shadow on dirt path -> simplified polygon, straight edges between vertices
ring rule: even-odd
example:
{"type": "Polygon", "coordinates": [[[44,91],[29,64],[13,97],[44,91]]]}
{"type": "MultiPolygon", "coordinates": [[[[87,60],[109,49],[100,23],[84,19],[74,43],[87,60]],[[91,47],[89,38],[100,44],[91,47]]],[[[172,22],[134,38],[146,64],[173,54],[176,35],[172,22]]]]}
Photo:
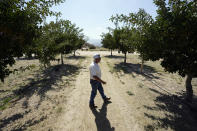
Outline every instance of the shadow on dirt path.
{"type": "Polygon", "coordinates": [[[120,56],[114,55],[110,56],[112,55],[106,55],[108,56],[103,56],[107,58],[118,59],[122,58],[123,60],[124,56],[120,56]]]}
{"type": "Polygon", "coordinates": [[[180,96],[168,94],[165,94],[154,89],[149,89],[155,93],[159,94],[159,95],[155,100],[154,99],[156,107],[152,107],[145,105],[144,106],[146,109],[152,112],[158,111],[162,111],[166,112],[165,115],[166,116],[157,116],[153,114],[144,113],[145,117],[147,117],[155,121],[152,125],[147,125],[143,128],[148,131],[162,129],[166,129],[170,128],[176,131],[195,131],[197,128],[197,124],[196,126],[197,120],[197,109],[196,111],[197,103],[197,99],[194,99],[194,103],[193,103],[192,107],[188,106],[184,101],[184,92],[178,95],[180,95],[180,96]]]}
{"type": "Polygon", "coordinates": [[[79,60],[82,59],[83,60],[87,57],[83,56],[69,56],[66,58],[70,59],[74,59],[79,60]]]}
{"type": "Polygon", "coordinates": [[[97,127],[97,131],[114,131],[115,129],[113,126],[112,128],[110,122],[107,118],[107,105],[111,103],[103,103],[102,108],[101,107],[100,111],[98,111],[95,109],[91,109],[91,110],[95,117],[95,122],[97,127]]]}
{"type": "Polygon", "coordinates": [[[125,74],[131,74],[134,78],[135,76],[134,77],[133,73],[141,75],[148,79],[159,79],[159,77],[154,75],[153,73],[159,73],[157,72],[156,72],[155,68],[147,65],[144,65],[144,69],[142,74],[140,70],[141,68],[141,64],[137,64],[127,63],[126,64],[122,62],[121,63],[115,64],[114,69],[118,72],[122,70],[125,74]]]}
{"type": "Polygon", "coordinates": [[[0,121],[0,129],[4,127],[12,121],[15,121],[21,118],[24,118],[22,117],[30,112],[26,112],[24,113],[19,113],[5,119],[1,120],[0,121]]]}
{"type": "Polygon", "coordinates": [[[49,67],[44,70],[39,74],[38,74],[33,78],[28,80],[30,81],[29,84],[26,85],[22,87],[17,90],[14,91],[15,94],[20,96],[19,100],[25,97],[26,97],[26,99],[23,104],[23,107],[26,108],[28,107],[28,100],[32,95],[36,93],[39,97],[40,95],[40,100],[36,108],[38,108],[40,104],[46,96],[46,92],[47,92],[50,90],[57,90],[57,91],[61,89],[63,87],[60,87],[57,84],[58,81],[63,81],[60,79],[64,76],[71,76],[75,74],[75,73],[79,71],[80,67],[79,67],[72,65],[65,64],[63,65],[57,65],[49,67]],[[57,85],[58,87],[59,88],[52,88],[53,85],[57,85]]]}
{"type": "MultiPolygon", "coordinates": [[[[39,96],[39,100],[37,104],[36,103],[34,108],[38,109],[41,103],[46,99],[51,101],[52,103],[57,104],[57,102],[56,101],[49,98],[46,94],[47,92],[51,90],[58,91],[62,89],[67,87],[66,83],[67,82],[62,80],[62,77],[65,76],[72,78],[74,78],[76,74],[80,71],[79,70],[81,67],[73,65],[66,64],[64,65],[60,65],[50,66],[50,67],[43,70],[32,78],[30,79],[26,79],[29,81],[27,85],[23,86],[20,87],[20,88],[13,91],[13,96],[20,96],[14,101],[16,102],[22,100],[20,99],[24,99],[24,102],[22,103],[22,107],[24,111],[24,112],[12,115],[7,118],[4,118],[0,120],[0,128],[4,128],[5,127],[11,123],[18,120],[22,118],[30,112],[29,108],[28,110],[29,103],[29,99],[34,95],[39,96]],[[58,83],[63,83],[64,85],[62,86],[58,85],[58,83]],[[54,87],[55,85],[55,89],[54,87]]],[[[34,125],[46,119],[44,115],[43,117],[42,117],[38,120],[29,119],[31,120],[26,121],[25,125],[21,126],[24,129],[26,129],[26,127],[34,125]]],[[[17,130],[21,130],[23,129],[17,128],[15,129],[17,130]]]]}

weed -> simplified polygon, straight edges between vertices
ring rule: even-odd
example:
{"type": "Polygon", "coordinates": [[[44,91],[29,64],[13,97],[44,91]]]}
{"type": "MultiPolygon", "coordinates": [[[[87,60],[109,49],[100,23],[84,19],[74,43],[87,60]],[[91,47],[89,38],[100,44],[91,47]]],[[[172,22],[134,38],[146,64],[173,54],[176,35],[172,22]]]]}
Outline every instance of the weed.
{"type": "Polygon", "coordinates": [[[138,83],[138,87],[143,88],[145,86],[141,83],[138,83]]]}
{"type": "Polygon", "coordinates": [[[131,91],[127,91],[127,94],[131,96],[134,95],[131,91]]]}
{"type": "Polygon", "coordinates": [[[14,99],[15,98],[17,98],[17,96],[12,97],[14,96],[10,97],[8,97],[3,100],[0,104],[0,110],[3,110],[9,107],[11,103],[10,101],[14,99]]]}
{"type": "Polygon", "coordinates": [[[31,70],[32,69],[36,68],[36,65],[34,64],[32,64],[28,66],[31,70]]]}
{"type": "Polygon", "coordinates": [[[126,83],[120,80],[121,83],[124,84],[126,83]]]}
{"type": "Polygon", "coordinates": [[[62,107],[58,107],[57,110],[58,115],[60,113],[62,113],[63,108],[62,107]]]}

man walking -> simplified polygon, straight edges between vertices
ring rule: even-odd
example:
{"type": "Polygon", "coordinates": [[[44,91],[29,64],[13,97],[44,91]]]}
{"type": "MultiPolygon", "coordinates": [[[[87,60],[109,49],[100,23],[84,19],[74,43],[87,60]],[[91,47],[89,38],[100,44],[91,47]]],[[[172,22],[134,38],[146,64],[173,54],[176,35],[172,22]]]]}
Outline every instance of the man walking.
{"type": "Polygon", "coordinates": [[[102,85],[102,84],[106,84],[106,82],[101,79],[101,72],[100,68],[98,64],[101,60],[100,54],[96,54],[93,56],[94,60],[90,65],[89,69],[90,71],[90,82],[92,89],[90,99],[90,103],[89,103],[90,108],[95,108],[98,106],[95,106],[94,101],[94,99],[97,93],[97,88],[99,92],[105,103],[108,103],[110,99],[111,98],[106,97],[104,93],[104,91],[102,85]]]}

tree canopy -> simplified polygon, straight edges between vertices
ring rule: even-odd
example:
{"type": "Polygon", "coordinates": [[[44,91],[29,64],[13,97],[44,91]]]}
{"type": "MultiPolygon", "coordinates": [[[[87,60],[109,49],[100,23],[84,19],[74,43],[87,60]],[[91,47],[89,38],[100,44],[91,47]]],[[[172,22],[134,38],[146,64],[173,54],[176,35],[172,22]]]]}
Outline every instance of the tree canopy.
{"type": "Polygon", "coordinates": [[[116,47],[114,36],[110,33],[112,32],[109,32],[105,34],[102,34],[102,38],[101,42],[103,47],[106,48],[110,49],[111,51],[111,57],[112,55],[112,50],[117,48],[116,47]]]}
{"type": "Polygon", "coordinates": [[[34,52],[38,57],[42,63],[49,64],[51,59],[54,59],[58,53],[64,54],[80,48],[83,43],[85,42],[83,32],[82,34],[82,29],[80,29],[74,24],[67,20],[60,20],[56,22],[52,22],[48,24],[44,24],[46,16],[52,15],[57,17],[60,16],[60,12],[54,12],[50,10],[51,6],[62,3],[66,0],[32,0],[28,1],[24,0],[1,0],[0,3],[0,77],[1,81],[12,72],[8,67],[13,65],[15,62],[15,57],[20,57],[25,54],[29,56],[34,52]]]}
{"type": "Polygon", "coordinates": [[[50,65],[50,61],[55,59],[56,56],[60,54],[61,54],[61,62],[63,65],[63,54],[67,54],[77,50],[78,49],[85,43],[84,36],[82,32],[83,30],[78,27],[76,27],[76,25],[71,23],[71,21],[67,20],[62,20],[62,19],[55,22],[53,22],[53,21],[48,24],[43,25],[41,37],[37,40],[38,48],[38,56],[42,64],[43,63],[45,65],[50,65]]]}
{"type": "Polygon", "coordinates": [[[191,81],[193,77],[197,76],[197,37],[196,39],[197,33],[197,1],[179,0],[172,0],[167,2],[164,0],[155,0],[154,2],[158,7],[156,20],[152,26],[148,30],[149,33],[147,33],[148,38],[146,44],[144,44],[144,48],[148,48],[152,52],[146,52],[148,58],[152,60],[156,60],[161,59],[161,64],[165,69],[167,71],[173,73],[178,72],[183,78],[186,74],[187,76],[186,82],[187,100],[192,102],[192,97],[193,93],[192,88],[191,81]]]}
{"type": "MultiPolygon", "coordinates": [[[[158,7],[157,11],[157,15],[154,21],[151,16],[143,9],[139,9],[138,13],[130,13],[127,15],[122,14],[120,15],[112,16],[111,19],[115,23],[116,27],[122,23],[124,29],[128,30],[132,32],[128,37],[124,37],[128,34],[124,35],[124,31],[121,31],[119,36],[124,36],[120,38],[120,43],[127,43],[131,38],[132,42],[127,45],[134,45],[134,49],[139,52],[142,59],[142,66],[143,64],[143,60],[150,60],[154,61],[159,60],[161,61],[161,65],[167,72],[174,73],[178,72],[182,77],[187,76],[186,82],[187,100],[191,102],[193,94],[191,82],[192,78],[197,76],[197,30],[197,1],[179,0],[172,0],[168,1],[164,0],[154,0],[155,5],[158,7]]],[[[119,46],[121,49],[125,49],[123,47],[119,46]]]]}

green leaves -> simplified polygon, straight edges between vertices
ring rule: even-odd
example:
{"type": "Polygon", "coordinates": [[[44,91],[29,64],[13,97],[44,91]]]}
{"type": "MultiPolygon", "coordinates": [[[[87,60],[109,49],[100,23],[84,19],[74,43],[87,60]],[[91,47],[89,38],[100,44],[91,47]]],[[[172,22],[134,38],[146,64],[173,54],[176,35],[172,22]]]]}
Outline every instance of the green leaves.
{"type": "Polygon", "coordinates": [[[69,20],[62,20],[61,18],[61,20],[54,22],[50,22],[49,24],[45,24],[42,30],[42,34],[39,40],[38,41],[39,45],[38,47],[39,55],[38,55],[41,62],[42,63],[45,65],[50,65],[50,61],[55,59],[55,56],[59,54],[67,54],[77,50],[78,49],[85,43],[84,36],[82,32],[83,30],[78,27],[76,27],[76,25],[71,23],[69,20]]]}
{"type": "Polygon", "coordinates": [[[144,50],[147,50],[141,46],[145,43],[146,35],[145,35],[147,32],[147,28],[149,28],[154,21],[153,20],[151,16],[143,9],[138,9],[140,10],[136,13],[130,13],[127,15],[122,14],[120,15],[112,16],[110,20],[113,22],[117,22],[114,24],[119,23],[116,25],[122,25],[122,27],[115,28],[120,30],[120,42],[119,46],[120,50],[124,52],[125,53],[129,51],[130,52],[138,51],[143,58],[144,60],[145,56],[144,50]]]}
{"type": "Polygon", "coordinates": [[[41,25],[47,15],[57,15],[60,13],[53,12],[49,9],[55,4],[58,4],[62,2],[64,2],[64,0],[28,0],[30,1],[22,0],[1,0],[0,3],[0,63],[1,61],[0,70],[0,75],[1,81],[3,81],[5,77],[9,75],[10,71],[9,72],[8,66],[12,66],[15,62],[14,57],[20,57],[24,55],[22,54],[29,54],[36,53],[35,47],[36,45],[35,41],[40,35],[41,29],[41,25]]]}
{"type": "Polygon", "coordinates": [[[197,77],[197,16],[197,0],[154,0],[154,2],[158,8],[156,17],[155,22],[152,18],[145,10],[141,9],[136,13],[131,13],[128,15],[121,14],[121,15],[112,16],[110,20],[116,25],[116,29],[120,29],[120,48],[124,53],[124,47],[127,47],[127,45],[134,45],[134,49],[138,51],[142,59],[142,65],[145,60],[151,60],[153,61],[160,60],[163,68],[167,71],[173,73],[177,72],[183,77],[187,75],[186,87],[187,93],[187,99],[191,102],[192,94],[192,90],[191,81],[192,77],[197,77]],[[123,27],[118,27],[123,24],[123,27]],[[133,33],[128,33],[128,30],[133,33]]]}
{"type": "Polygon", "coordinates": [[[115,44],[115,40],[111,33],[105,33],[107,34],[103,34],[102,37],[102,42],[101,42],[104,48],[115,49],[116,45],[115,44]]]}
{"type": "Polygon", "coordinates": [[[196,2],[194,1],[180,0],[172,0],[167,3],[162,5],[165,1],[159,2],[157,1],[155,2],[158,7],[158,16],[156,17],[156,21],[154,25],[157,29],[156,30],[158,34],[158,42],[157,40],[158,45],[162,47],[159,54],[160,58],[162,58],[162,65],[167,71],[172,72],[179,72],[179,74],[183,76],[188,73],[191,74],[195,75],[197,72],[196,68],[197,66],[195,62],[197,59],[197,53],[197,40],[195,37],[197,33],[197,15],[196,2]],[[163,10],[166,9],[165,11],[163,10]]]}

